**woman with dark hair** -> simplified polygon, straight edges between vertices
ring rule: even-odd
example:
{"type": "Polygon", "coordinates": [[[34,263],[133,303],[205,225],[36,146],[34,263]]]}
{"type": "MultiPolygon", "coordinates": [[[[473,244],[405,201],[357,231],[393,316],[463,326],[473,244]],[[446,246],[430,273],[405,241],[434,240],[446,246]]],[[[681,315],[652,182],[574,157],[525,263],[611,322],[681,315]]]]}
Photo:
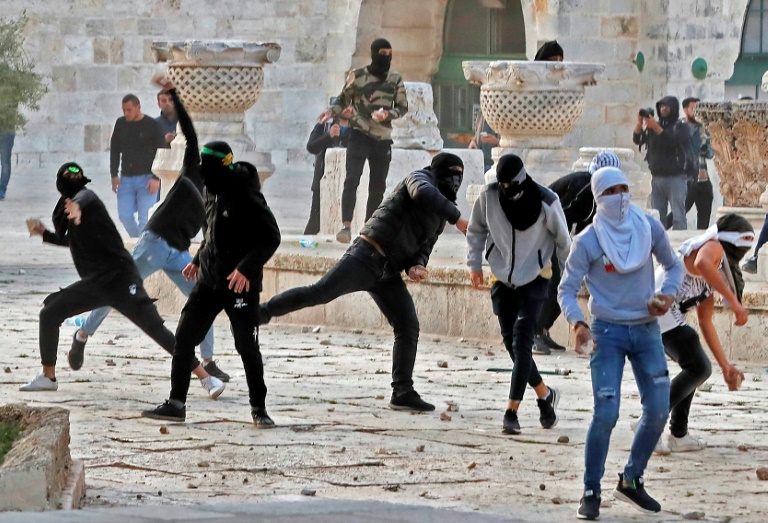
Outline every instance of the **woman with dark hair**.
{"type": "Polygon", "coordinates": [[[671,381],[670,400],[670,433],[659,440],[655,450],[657,454],[700,450],[706,446],[704,441],[688,434],[688,422],[690,407],[697,387],[704,383],[710,375],[712,370],[710,361],[703,349],[698,335],[694,329],[687,324],[685,313],[695,308],[700,329],[706,343],[722,370],[724,379],[730,391],[737,390],[745,375],[730,363],[722,347],[713,321],[714,303],[714,291],[719,292],[736,317],[734,324],[740,326],[747,322],[748,313],[741,303],[744,284],[739,263],[741,259],[750,249],[754,241],[754,231],[747,219],[735,214],[726,214],[703,234],[685,241],[678,251],[685,269],[683,282],[669,311],[659,319],[664,347],[666,354],[680,365],[682,371],[671,381]]]}

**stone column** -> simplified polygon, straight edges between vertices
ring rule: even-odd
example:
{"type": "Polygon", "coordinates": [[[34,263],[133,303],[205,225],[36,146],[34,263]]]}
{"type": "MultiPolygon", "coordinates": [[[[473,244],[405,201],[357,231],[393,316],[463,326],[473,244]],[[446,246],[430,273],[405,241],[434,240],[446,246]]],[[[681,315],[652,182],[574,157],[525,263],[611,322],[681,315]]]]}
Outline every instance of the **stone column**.
{"type": "Polygon", "coordinates": [[[759,199],[768,182],[768,101],[744,101],[742,102],[700,102],[695,109],[697,119],[705,126],[709,133],[715,154],[714,162],[720,177],[720,191],[726,203],[717,209],[717,217],[733,212],[742,215],[752,223],[757,233],[762,226],[766,212],[761,208],[759,199]]]}
{"type": "MultiPolygon", "coordinates": [[[[262,184],[274,171],[270,152],[257,152],[255,142],[246,134],[245,111],[256,103],[260,95],[264,80],[263,65],[278,61],[282,47],[275,43],[261,43],[234,41],[175,41],[171,42],[153,42],[152,48],[156,62],[168,63],[167,74],[177,88],[194,123],[200,145],[213,140],[227,141],[233,151],[235,161],[247,161],[257,166],[262,184]]],[[[159,150],[153,167],[168,177],[174,168],[178,174],[184,150],[174,149],[172,142],[172,148],[159,150]]]]}
{"type": "Polygon", "coordinates": [[[596,84],[596,79],[604,69],[604,64],[565,62],[497,61],[493,62],[469,61],[463,63],[465,78],[470,82],[481,86],[481,110],[487,122],[500,136],[500,145],[493,150],[494,160],[504,154],[513,153],[521,157],[529,173],[540,183],[547,185],[570,171],[570,151],[563,147],[563,137],[574,129],[583,112],[585,88],[596,84]]]}
{"type": "Polygon", "coordinates": [[[440,151],[443,147],[443,143],[438,126],[438,120],[433,108],[434,103],[432,87],[429,83],[415,82],[404,82],[409,106],[407,114],[402,117],[392,121],[392,130],[393,148],[404,149],[419,149],[433,151],[440,151]]]}

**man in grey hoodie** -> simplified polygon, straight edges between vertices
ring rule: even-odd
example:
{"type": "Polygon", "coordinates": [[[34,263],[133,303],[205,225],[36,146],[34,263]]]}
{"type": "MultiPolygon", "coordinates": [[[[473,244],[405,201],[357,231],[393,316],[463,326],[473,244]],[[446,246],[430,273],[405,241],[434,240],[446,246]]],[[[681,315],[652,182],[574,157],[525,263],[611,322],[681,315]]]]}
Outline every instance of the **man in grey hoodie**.
{"type": "Polygon", "coordinates": [[[537,183],[526,173],[522,160],[517,155],[509,154],[500,158],[496,169],[498,181],[485,186],[474,205],[467,231],[468,263],[473,287],[480,288],[483,282],[482,263],[484,254],[496,279],[491,289],[493,309],[498,318],[504,343],[514,363],[511,380],[508,406],[503,419],[503,432],[510,434],[521,434],[517,413],[528,383],[536,391],[540,413],[540,422],[543,428],[553,428],[558,420],[556,409],[560,392],[545,385],[533,361],[532,350],[536,325],[552,272],[550,262],[555,249],[560,266],[564,266],[571,242],[565,216],[556,193],[537,183]]]}
{"type": "Polygon", "coordinates": [[[576,353],[591,353],[590,365],[594,402],[594,410],[585,445],[584,491],[577,514],[578,519],[596,520],[599,516],[601,485],[612,430],[619,416],[622,376],[626,358],[630,361],[642,401],[643,411],[627,464],[613,493],[614,497],[646,513],[659,512],[661,505],[644,491],[643,474],[655,445],[664,429],[669,410],[670,380],[657,317],[668,311],[681,284],[683,272],[682,265],[674,253],[661,223],[631,203],[627,177],[620,169],[605,166],[592,174],[591,185],[597,208],[593,223],[575,238],[559,288],[558,299],[565,317],[576,333],[576,353]],[[584,279],[590,295],[589,306],[593,325],[587,324],[576,300],[584,279]],[[660,293],[655,295],[653,256],[663,266],[665,273],[660,293]]]}

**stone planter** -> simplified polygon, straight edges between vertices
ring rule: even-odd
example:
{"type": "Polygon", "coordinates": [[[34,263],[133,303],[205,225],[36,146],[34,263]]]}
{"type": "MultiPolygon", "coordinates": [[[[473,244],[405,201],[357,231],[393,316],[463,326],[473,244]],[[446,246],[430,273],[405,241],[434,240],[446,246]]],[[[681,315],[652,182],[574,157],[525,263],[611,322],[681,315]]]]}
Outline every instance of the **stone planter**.
{"type": "MultiPolygon", "coordinates": [[[[200,145],[213,140],[226,141],[231,147],[236,161],[246,161],[256,165],[262,182],[275,171],[269,153],[257,152],[255,142],[246,134],[245,121],[245,112],[256,103],[260,95],[264,80],[263,65],[278,61],[282,49],[278,44],[229,41],[175,41],[171,42],[153,42],[152,48],[156,62],[167,62],[167,74],[176,86],[194,123],[200,145]]],[[[183,158],[183,149],[174,150],[172,142],[172,149],[159,150],[155,161],[158,171],[164,171],[166,176],[175,169],[177,174],[183,158]]]]}
{"type": "Polygon", "coordinates": [[[406,91],[409,109],[406,115],[392,121],[392,130],[393,148],[408,149],[421,149],[431,151],[440,151],[443,147],[443,142],[438,127],[438,120],[433,108],[434,103],[432,87],[429,83],[415,82],[404,82],[406,91]]]}
{"type": "Polygon", "coordinates": [[[562,147],[562,138],[574,129],[583,112],[585,88],[594,84],[606,66],[599,64],[563,62],[497,61],[463,61],[465,79],[481,87],[481,110],[486,121],[500,136],[500,145],[493,150],[494,160],[510,151],[522,158],[530,174],[538,181],[546,185],[569,172],[570,153],[562,147]]]}

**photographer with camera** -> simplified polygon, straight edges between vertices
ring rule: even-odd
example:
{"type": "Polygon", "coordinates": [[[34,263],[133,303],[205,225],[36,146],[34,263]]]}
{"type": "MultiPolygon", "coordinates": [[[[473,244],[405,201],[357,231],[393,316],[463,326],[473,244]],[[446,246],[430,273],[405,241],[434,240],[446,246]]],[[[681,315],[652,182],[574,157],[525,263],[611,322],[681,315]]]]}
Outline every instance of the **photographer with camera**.
{"type": "Polygon", "coordinates": [[[644,144],[647,150],[646,158],[652,177],[652,207],[657,210],[662,219],[667,216],[669,203],[673,215],[673,230],[683,230],[687,229],[685,206],[687,191],[687,166],[691,160],[686,152],[690,143],[690,132],[685,122],[679,120],[679,102],[676,97],[667,96],[657,102],[658,122],[654,117],[654,112],[652,108],[639,109],[637,123],[633,133],[633,141],[641,149],[644,144]]]}

